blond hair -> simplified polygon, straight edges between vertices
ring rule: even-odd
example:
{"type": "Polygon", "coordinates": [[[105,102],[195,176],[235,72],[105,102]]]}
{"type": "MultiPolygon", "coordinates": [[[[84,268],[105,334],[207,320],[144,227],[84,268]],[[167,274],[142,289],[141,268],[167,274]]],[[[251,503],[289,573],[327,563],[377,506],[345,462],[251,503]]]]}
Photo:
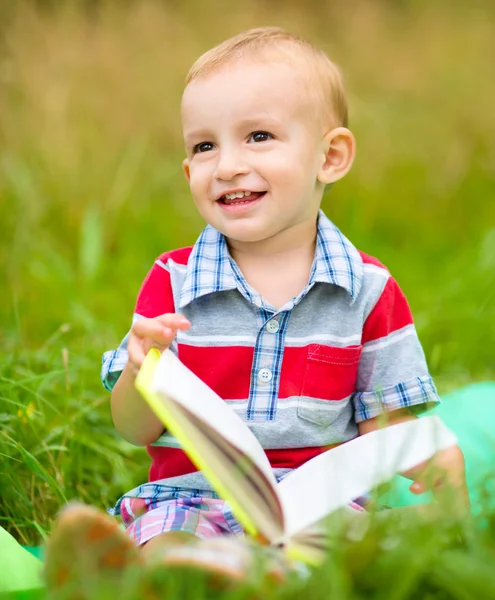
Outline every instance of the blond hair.
{"type": "Polygon", "coordinates": [[[186,77],[186,86],[197,79],[205,77],[227,64],[246,58],[261,56],[282,60],[286,64],[303,64],[308,86],[308,92],[313,95],[320,106],[321,119],[325,126],[348,126],[348,107],[340,69],[328,57],[324,52],[316,48],[306,41],[278,27],[263,27],[248,30],[228,39],[200,56],[192,66],[186,77]]]}

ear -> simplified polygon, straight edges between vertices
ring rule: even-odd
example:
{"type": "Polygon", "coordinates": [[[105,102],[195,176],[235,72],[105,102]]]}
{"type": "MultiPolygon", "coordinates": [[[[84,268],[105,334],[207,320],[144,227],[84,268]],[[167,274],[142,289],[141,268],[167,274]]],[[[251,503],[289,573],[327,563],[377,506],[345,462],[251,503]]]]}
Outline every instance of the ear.
{"type": "Polygon", "coordinates": [[[324,136],[323,142],[324,154],[324,161],[318,173],[317,177],[319,181],[325,184],[330,184],[344,177],[350,169],[354,160],[356,149],[355,139],[351,131],[343,127],[339,127],[332,130],[324,136]]]}
{"type": "Polygon", "coordinates": [[[190,170],[189,161],[186,157],[186,159],[184,159],[182,165],[184,174],[186,179],[189,184],[190,180],[190,170]]]}

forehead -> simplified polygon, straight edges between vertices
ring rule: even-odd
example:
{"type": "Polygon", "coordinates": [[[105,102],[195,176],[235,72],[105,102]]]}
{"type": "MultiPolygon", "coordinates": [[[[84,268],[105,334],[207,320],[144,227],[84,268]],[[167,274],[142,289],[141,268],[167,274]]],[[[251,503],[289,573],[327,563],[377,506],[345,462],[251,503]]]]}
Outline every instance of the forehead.
{"type": "Polygon", "coordinates": [[[184,130],[200,127],[206,127],[237,120],[245,120],[254,115],[266,116],[278,120],[294,119],[310,121],[315,121],[317,111],[312,94],[308,93],[308,82],[301,68],[279,62],[264,63],[259,61],[240,60],[222,67],[214,72],[194,80],[185,89],[182,100],[182,118],[184,130]]]}

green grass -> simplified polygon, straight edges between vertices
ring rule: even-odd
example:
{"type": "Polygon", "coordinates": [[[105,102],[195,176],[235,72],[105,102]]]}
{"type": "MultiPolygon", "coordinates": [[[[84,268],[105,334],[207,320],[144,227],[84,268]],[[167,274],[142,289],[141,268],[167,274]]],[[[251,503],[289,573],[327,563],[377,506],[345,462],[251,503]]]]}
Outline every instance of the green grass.
{"type": "MultiPolygon", "coordinates": [[[[73,497],[106,508],[123,492],[145,479],[148,465],[144,451],[124,443],[112,429],[107,394],[98,382],[101,353],[117,344],[128,328],[139,285],[156,256],[167,249],[192,244],[203,225],[194,209],[180,167],[182,156],[178,107],[184,73],[198,54],[230,34],[257,24],[281,24],[324,47],[343,68],[350,96],[351,126],[358,140],[358,157],[351,173],[324,198],[324,210],[359,248],[378,257],[392,270],[409,299],[430,366],[441,393],[473,381],[495,378],[495,180],[493,176],[495,124],[492,102],[495,93],[491,57],[495,55],[494,10],[488,1],[471,8],[445,3],[353,2],[351,6],[309,1],[304,12],[298,3],[217,2],[159,3],[150,2],[100,3],[99,11],[84,12],[75,1],[34,11],[31,3],[0,0],[0,265],[0,522],[23,543],[40,543],[61,503],[73,497]]],[[[432,530],[410,528],[397,534],[393,550],[387,550],[388,533],[378,532],[360,543],[345,541],[314,581],[303,585],[310,597],[361,598],[474,598],[495,590],[490,569],[494,546],[493,525],[470,535],[468,543],[450,535],[450,525],[441,523],[432,530]]],[[[296,584],[272,593],[283,598],[302,594],[296,584]]]]}
{"type": "MultiPolygon", "coordinates": [[[[147,574],[145,581],[160,593],[156,596],[142,593],[142,572],[130,570],[119,591],[121,600],[137,600],[143,598],[186,598],[190,600],[199,600],[203,598],[250,599],[257,597],[284,600],[307,598],[314,600],[333,598],[340,600],[433,600],[465,600],[494,598],[495,580],[493,569],[494,552],[493,541],[495,522],[493,518],[480,530],[471,523],[445,518],[430,522],[411,517],[396,522],[374,519],[365,527],[350,533],[342,529],[332,537],[332,550],[322,567],[301,577],[300,571],[293,573],[283,585],[263,580],[263,566],[254,571],[248,583],[232,590],[223,590],[206,586],[204,577],[198,571],[184,570],[158,569],[147,574]]],[[[115,597],[116,587],[110,592],[93,584],[91,598],[106,600],[115,597]]],[[[63,600],[67,595],[54,595],[55,600],[63,600]]]]}

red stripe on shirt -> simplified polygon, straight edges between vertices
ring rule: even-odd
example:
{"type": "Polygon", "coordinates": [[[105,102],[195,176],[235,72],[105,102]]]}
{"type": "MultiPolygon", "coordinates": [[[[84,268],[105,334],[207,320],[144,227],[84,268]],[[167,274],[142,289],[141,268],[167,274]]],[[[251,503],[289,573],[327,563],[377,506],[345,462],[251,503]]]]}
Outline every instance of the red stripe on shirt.
{"type": "Polygon", "coordinates": [[[363,344],[378,339],[383,338],[404,327],[413,324],[413,318],[405,296],[394,279],[390,277],[387,282],[383,291],[378,301],[366,320],[363,329],[363,335],[362,340],[363,344]]]}
{"type": "Polygon", "coordinates": [[[183,450],[179,448],[173,448],[158,446],[147,446],[147,451],[152,460],[152,463],[149,472],[149,480],[150,482],[165,478],[174,477],[196,472],[198,470],[183,450]]]}
{"type": "Polygon", "coordinates": [[[193,248],[192,246],[182,248],[173,250],[169,252],[162,254],[159,258],[160,262],[166,263],[170,259],[174,261],[175,263],[183,265],[187,265],[189,257],[191,253],[193,248]]]}
{"type": "Polygon", "coordinates": [[[178,353],[180,360],[205,383],[221,397],[226,400],[246,400],[249,396],[251,373],[254,351],[254,347],[232,346],[223,347],[219,346],[201,347],[179,344],[178,353]]]}
{"type": "MultiPolygon", "coordinates": [[[[152,318],[167,313],[174,313],[175,309],[170,274],[165,268],[156,262],[147,275],[141,287],[136,304],[135,312],[140,315],[148,318],[152,318]]],[[[193,247],[187,247],[162,254],[157,260],[164,264],[170,259],[179,264],[187,265],[186,264],[193,247]]]]}
{"type": "Polygon", "coordinates": [[[389,272],[386,266],[382,263],[376,258],[361,251],[358,251],[362,259],[364,265],[365,264],[371,264],[373,265],[381,268],[388,273],[389,272]]]}
{"type": "MultiPolygon", "coordinates": [[[[342,348],[315,344],[302,347],[285,347],[278,397],[283,399],[294,396],[303,396],[325,400],[342,400],[354,392],[361,349],[360,345],[342,348]]],[[[203,347],[179,344],[179,358],[183,363],[222,398],[226,400],[245,400],[249,398],[251,373],[254,351],[254,347],[233,346],[221,347],[217,346],[203,347]]]]}
{"type": "MultiPolygon", "coordinates": [[[[178,448],[173,448],[149,446],[147,448],[148,453],[152,459],[152,465],[149,472],[149,482],[193,473],[199,471],[182,449],[178,448]]],[[[270,463],[273,468],[297,468],[312,458],[339,444],[323,447],[312,447],[289,449],[269,449],[265,451],[270,463]]]]}
{"type": "Polygon", "coordinates": [[[311,344],[304,347],[285,347],[278,398],[285,398],[296,396],[303,396],[325,400],[342,400],[354,392],[362,346],[340,347],[335,347],[319,344],[311,344]]]}
{"type": "Polygon", "coordinates": [[[340,443],[323,447],[309,447],[289,449],[266,449],[265,452],[273,468],[297,468],[309,460],[331,448],[338,446],[340,443]]]}
{"type": "Polygon", "coordinates": [[[171,284],[170,273],[159,265],[155,263],[145,279],[138,295],[135,310],[136,313],[147,318],[153,318],[166,313],[171,313],[175,312],[173,296],[171,284]]]}

